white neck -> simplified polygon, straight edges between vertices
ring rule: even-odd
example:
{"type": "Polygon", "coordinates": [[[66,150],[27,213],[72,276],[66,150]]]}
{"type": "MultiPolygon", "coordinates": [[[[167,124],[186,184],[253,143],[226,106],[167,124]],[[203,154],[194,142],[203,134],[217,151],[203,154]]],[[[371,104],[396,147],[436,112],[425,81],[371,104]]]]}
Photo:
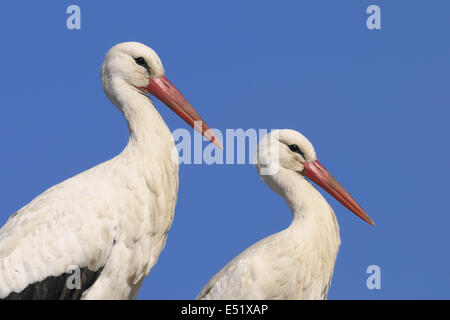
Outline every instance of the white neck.
{"type": "Polygon", "coordinates": [[[170,131],[151,101],[148,96],[143,94],[120,78],[109,78],[104,83],[104,89],[106,94],[111,101],[123,114],[128,124],[130,138],[126,149],[132,148],[137,149],[145,153],[159,150],[161,153],[162,149],[170,151],[174,145],[173,139],[170,131]]]}
{"type": "Polygon", "coordinates": [[[339,227],[333,211],[326,201],[314,186],[301,175],[293,171],[281,167],[276,175],[270,176],[261,176],[272,189],[285,199],[292,211],[293,221],[288,228],[267,238],[270,243],[270,248],[274,248],[274,252],[270,256],[270,261],[277,269],[277,258],[287,253],[288,263],[283,264],[284,274],[290,275],[295,279],[302,279],[302,283],[293,284],[284,294],[290,299],[322,299],[326,298],[334,267],[335,262],[340,244],[339,227]]]}
{"type": "Polygon", "coordinates": [[[293,218],[292,228],[311,223],[318,228],[322,228],[326,230],[330,227],[335,231],[338,237],[339,227],[333,211],[327,202],[316,188],[305,178],[299,174],[287,169],[281,168],[275,176],[262,176],[265,182],[276,192],[285,199],[292,212],[293,218]]]}

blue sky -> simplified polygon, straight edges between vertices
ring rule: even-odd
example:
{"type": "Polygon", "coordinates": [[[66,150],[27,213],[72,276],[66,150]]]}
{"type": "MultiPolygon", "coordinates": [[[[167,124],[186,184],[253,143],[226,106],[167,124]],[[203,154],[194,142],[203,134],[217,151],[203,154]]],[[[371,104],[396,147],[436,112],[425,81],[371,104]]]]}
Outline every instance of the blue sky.
{"type": "MultiPolygon", "coordinates": [[[[355,197],[377,224],[373,229],[326,194],[340,222],[342,242],[329,295],[329,299],[448,299],[450,259],[448,252],[450,218],[447,197],[449,189],[450,45],[448,41],[450,2],[445,0],[425,1],[227,1],[109,1],[21,1],[0,3],[0,30],[2,41],[0,53],[2,112],[0,131],[0,225],[4,224],[10,215],[51,186],[119,154],[129,139],[125,121],[103,94],[99,72],[104,55],[114,44],[125,41],[139,41],[155,49],[163,61],[167,75],[210,125],[223,131],[228,128],[287,128],[299,130],[314,144],[320,161],[355,197]],[[365,9],[373,3],[381,7],[382,30],[367,30],[365,9]],[[81,30],[67,30],[66,25],[66,7],[71,4],[80,5],[82,15],[81,30]],[[369,290],[366,286],[366,267],[377,264],[381,269],[381,290],[369,290]]],[[[174,221],[165,249],[139,294],[140,299],[193,299],[206,282],[230,260],[253,243],[288,226],[292,217],[286,204],[263,183],[252,165],[203,165],[180,166],[180,187],[174,221]]],[[[159,101],[157,107],[171,130],[189,127],[159,101]]]]}

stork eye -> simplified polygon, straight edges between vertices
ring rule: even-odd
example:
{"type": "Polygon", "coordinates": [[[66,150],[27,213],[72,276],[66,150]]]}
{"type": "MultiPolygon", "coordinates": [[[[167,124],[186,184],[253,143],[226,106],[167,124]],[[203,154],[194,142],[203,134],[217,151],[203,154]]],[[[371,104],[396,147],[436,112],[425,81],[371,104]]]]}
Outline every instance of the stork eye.
{"type": "Polygon", "coordinates": [[[305,155],[304,154],[296,144],[293,144],[288,146],[291,151],[299,154],[304,158],[305,158],[305,155]]]}
{"type": "Polygon", "coordinates": [[[139,58],[134,58],[135,62],[139,65],[143,67],[148,70],[150,69],[145,60],[143,57],[137,57],[139,58]]]}

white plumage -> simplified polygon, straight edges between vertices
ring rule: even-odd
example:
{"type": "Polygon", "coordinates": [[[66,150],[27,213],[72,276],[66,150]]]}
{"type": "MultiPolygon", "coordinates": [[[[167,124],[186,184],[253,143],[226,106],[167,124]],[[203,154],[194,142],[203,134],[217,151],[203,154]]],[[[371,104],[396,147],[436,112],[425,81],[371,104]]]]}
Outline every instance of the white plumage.
{"type": "Polygon", "coordinates": [[[374,224],[356,203],[317,161],[316,154],[310,142],[298,132],[291,130],[277,130],[266,135],[259,144],[256,155],[256,166],[261,177],[274,191],[284,198],[292,211],[293,219],[289,227],[258,242],[237,256],[209,281],[197,297],[199,299],[326,299],[333,273],[335,261],[340,244],[339,227],[334,212],[327,202],[312,184],[304,178],[304,174],[320,185],[367,222],[374,224]],[[336,192],[328,189],[331,185],[335,190],[342,189],[336,192]],[[338,199],[339,194],[345,199],[338,199]]]}
{"type": "Polygon", "coordinates": [[[102,81],[106,95],[124,115],[128,123],[130,138],[126,148],[116,157],[59,184],[47,190],[13,215],[0,230],[0,298],[37,299],[66,297],[88,299],[134,299],[144,279],[156,262],[165,244],[173,219],[178,187],[178,162],[173,160],[174,142],[170,131],[146,94],[151,92],[187,121],[202,119],[164,76],[164,70],[159,58],[153,50],[140,43],[129,42],[117,45],[108,52],[102,67],[102,81]],[[73,267],[81,268],[95,275],[86,282],[82,292],[69,295],[55,292],[56,281],[48,282],[51,277],[59,277],[73,267]]]}

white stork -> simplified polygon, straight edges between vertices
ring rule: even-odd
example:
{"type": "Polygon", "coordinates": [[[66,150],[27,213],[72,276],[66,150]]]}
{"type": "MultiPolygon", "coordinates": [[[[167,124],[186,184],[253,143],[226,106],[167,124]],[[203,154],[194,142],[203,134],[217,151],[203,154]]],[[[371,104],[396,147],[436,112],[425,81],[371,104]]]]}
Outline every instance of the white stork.
{"type": "Polygon", "coordinates": [[[197,297],[197,299],[213,300],[244,299],[254,300],[263,299],[326,299],[332,276],[336,257],[340,243],[339,228],[334,212],[327,202],[317,190],[305,177],[309,178],[323,188],[349,209],[368,223],[374,225],[371,219],[357,203],[317,160],[314,148],[304,136],[294,130],[277,130],[270,133],[263,138],[256,151],[256,166],[260,175],[270,188],[284,198],[292,211],[293,221],[287,229],[263,239],[247,249],[231,261],[209,281],[197,297]]]}
{"type": "MultiPolygon", "coordinates": [[[[178,164],[172,157],[175,145],[170,131],[155,108],[148,94],[154,95],[192,126],[203,120],[165,76],[162,64],[157,54],[150,48],[137,42],[127,42],[116,45],[108,51],[101,69],[102,81],[105,93],[111,101],[123,114],[127,121],[130,135],[128,144],[118,156],[50,188],[14,214],[0,230],[0,298],[13,299],[134,299],[165,245],[168,232],[172,224],[178,189],[178,164]],[[73,278],[78,273],[79,279],[73,278]]],[[[221,147],[219,142],[204,122],[195,128],[212,142],[221,147]]]]}

